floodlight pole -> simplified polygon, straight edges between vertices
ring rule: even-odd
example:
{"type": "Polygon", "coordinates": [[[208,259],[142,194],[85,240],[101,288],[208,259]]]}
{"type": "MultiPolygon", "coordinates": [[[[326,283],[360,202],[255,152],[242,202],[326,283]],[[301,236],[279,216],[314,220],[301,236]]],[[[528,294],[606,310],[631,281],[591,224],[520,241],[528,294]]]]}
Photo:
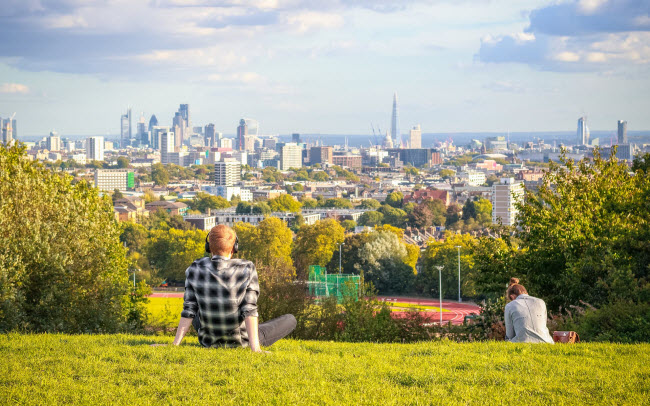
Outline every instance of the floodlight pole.
{"type": "Polygon", "coordinates": [[[341,262],[342,255],[342,251],[341,249],[342,245],[346,245],[344,243],[340,243],[339,246],[339,274],[343,273],[342,272],[342,260],[341,262]]]}
{"type": "Polygon", "coordinates": [[[459,303],[462,302],[461,293],[461,280],[460,261],[460,250],[461,246],[455,246],[458,250],[458,301],[459,303]]]}
{"type": "Polygon", "coordinates": [[[443,266],[436,266],[439,272],[439,304],[440,324],[441,328],[443,323],[442,318],[442,282],[441,271],[443,268],[443,266]]]}

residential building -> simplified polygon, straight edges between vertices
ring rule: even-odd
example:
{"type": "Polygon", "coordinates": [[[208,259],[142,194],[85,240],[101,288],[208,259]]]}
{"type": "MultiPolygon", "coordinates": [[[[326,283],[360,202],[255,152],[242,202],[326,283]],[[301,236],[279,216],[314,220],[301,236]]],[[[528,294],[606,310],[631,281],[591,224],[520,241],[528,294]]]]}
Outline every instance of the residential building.
{"type": "Polygon", "coordinates": [[[111,192],[117,189],[121,191],[131,190],[135,188],[134,176],[134,172],[127,169],[96,169],[94,175],[95,181],[95,185],[99,190],[111,192]]]}
{"type": "Polygon", "coordinates": [[[50,132],[50,134],[46,141],[46,149],[49,151],[60,151],[62,150],[61,143],[61,139],[57,134],[56,132],[50,132]]]}
{"type": "Polygon", "coordinates": [[[216,216],[208,214],[210,215],[186,215],[184,218],[185,221],[188,222],[198,230],[207,231],[211,230],[216,224],[216,216]]]}
{"type": "Polygon", "coordinates": [[[171,154],[175,152],[175,136],[174,132],[168,131],[162,132],[162,128],[161,131],[157,131],[158,137],[159,135],[161,158],[161,164],[167,164],[171,163],[172,159],[171,154]]]}
{"type": "Polygon", "coordinates": [[[405,165],[410,165],[415,167],[430,166],[431,164],[432,153],[431,149],[427,148],[405,148],[397,150],[399,154],[399,160],[405,165]]]}
{"type": "Polygon", "coordinates": [[[420,125],[418,124],[411,129],[409,133],[409,138],[408,147],[411,148],[421,148],[421,134],[422,134],[420,125]]]}
{"type": "Polygon", "coordinates": [[[492,187],[492,223],[497,224],[500,218],[503,225],[510,226],[515,224],[518,211],[516,204],[523,201],[524,193],[523,183],[516,182],[514,178],[501,178],[499,183],[494,183],[492,187]]]}
{"type": "Polygon", "coordinates": [[[413,203],[420,204],[425,201],[438,200],[442,201],[446,205],[444,206],[449,206],[451,202],[451,196],[449,191],[443,190],[424,189],[420,189],[404,195],[403,202],[404,204],[409,203],[413,203]]]}
{"type": "Polygon", "coordinates": [[[158,200],[146,204],[145,208],[150,212],[153,212],[159,210],[163,210],[172,215],[180,215],[184,216],[187,211],[187,205],[183,203],[179,202],[167,201],[162,201],[158,200]]]}
{"type": "Polygon", "coordinates": [[[236,183],[241,180],[241,163],[236,160],[232,158],[224,158],[223,161],[215,162],[214,169],[214,180],[216,186],[232,186],[236,183]]]}
{"type": "Polygon", "coordinates": [[[280,170],[288,170],[291,168],[302,168],[302,148],[298,144],[294,143],[287,143],[281,147],[279,160],[280,170]]]}
{"type": "Polygon", "coordinates": [[[333,147],[329,146],[318,146],[310,148],[310,165],[321,164],[332,164],[333,160],[333,147]]]}
{"type": "Polygon", "coordinates": [[[202,189],[206,192],[218,196],[220,196],[229,201],[235,196],[239,196],[241,201],[253,201],[253,195],[251,189],[244,188],[237,186],[226,186],[220,185],[218,186],[211,185],[207,186],[203,186],[202,189]]]}
{"type": "Polygon", "coordinates": [[[457,177],[466,182],[470,185],[475,186],[483,185],[486,181],[486,176],[484,172],[478,171],[466,170],[468,171],[458,172],[457,177]]]}
{"type": "Polygon", "coordinates": [[[332,163],[339,166],[344,167],[355,169],[362,169],[362,161],[363,159],[361,155],[336,155],[332,157],[332,163]]]}
{"type": "Polygon", "coordinates": [[[86,138],[86,159],[91,160],[104,161],[104,136],[94,136],[86,138]]]}

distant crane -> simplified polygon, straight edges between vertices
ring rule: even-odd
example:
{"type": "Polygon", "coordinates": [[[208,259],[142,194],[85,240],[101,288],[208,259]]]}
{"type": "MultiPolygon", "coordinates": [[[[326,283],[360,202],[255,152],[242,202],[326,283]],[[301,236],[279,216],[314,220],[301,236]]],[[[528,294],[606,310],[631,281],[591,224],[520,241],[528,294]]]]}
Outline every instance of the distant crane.
{"type": "Polygon", "coordinates": [[[376,132],[375,131],[373,124],[371,122],[371,126],[375,142],[375,145],[379,145],[376,132]]]}

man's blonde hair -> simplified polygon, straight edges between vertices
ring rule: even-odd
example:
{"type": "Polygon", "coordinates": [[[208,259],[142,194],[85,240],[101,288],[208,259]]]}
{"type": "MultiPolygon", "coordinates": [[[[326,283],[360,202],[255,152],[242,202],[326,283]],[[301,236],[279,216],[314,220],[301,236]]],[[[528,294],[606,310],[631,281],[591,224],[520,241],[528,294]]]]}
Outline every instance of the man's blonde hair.
{"type": "Polygon", "coordinates": [[[236,238],[236,234],[234,230],[226,225],[217,225],[210,230],[209,235],[209,240],[210,250],[212,255],[229,255],[232,251],[236,238]]]}

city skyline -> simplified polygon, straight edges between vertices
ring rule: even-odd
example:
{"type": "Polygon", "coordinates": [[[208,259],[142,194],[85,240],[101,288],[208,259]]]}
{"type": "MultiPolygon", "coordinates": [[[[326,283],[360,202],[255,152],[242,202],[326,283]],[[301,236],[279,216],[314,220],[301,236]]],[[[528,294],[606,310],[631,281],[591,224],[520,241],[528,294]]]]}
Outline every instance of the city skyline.
{"type": "Polygon", "coordinates": [[[11,40],[0,44],[0,117],[7,118],[15,112],[23,136],[47,135],[53,128],[62,134],[115,134],[120,130],[115,117],[128,109],[159,117],[166,126],[181,102],[192,105],[192,121],[203,125],[214,122],[216,129],[228,134],[241,117],[255,117],[263,125],[261,133],[292,133],[371,134],[371,123],[385,131],[391,128],[389,95],[399,93],[399,122],[402,132],[420,123],[424,132],[446,132],[567,131],[575,128],[576,117],[588,115],[591,129],[610,129],[620,118],[629,122],[629,131],[650,129],[650,100],[645,96],[650,90],[650,3],[638,0],[586,0],[562,2],[510,0],[496,2],[408,1],[396,6],[387,1],[359,2],[332,1],[324,4],[302,1],[194,1],[189,8],[176,1],[135,1],[107,4],[45,1],[37,2],[8,1],[0,15],[0,30],[11,40]]]}

